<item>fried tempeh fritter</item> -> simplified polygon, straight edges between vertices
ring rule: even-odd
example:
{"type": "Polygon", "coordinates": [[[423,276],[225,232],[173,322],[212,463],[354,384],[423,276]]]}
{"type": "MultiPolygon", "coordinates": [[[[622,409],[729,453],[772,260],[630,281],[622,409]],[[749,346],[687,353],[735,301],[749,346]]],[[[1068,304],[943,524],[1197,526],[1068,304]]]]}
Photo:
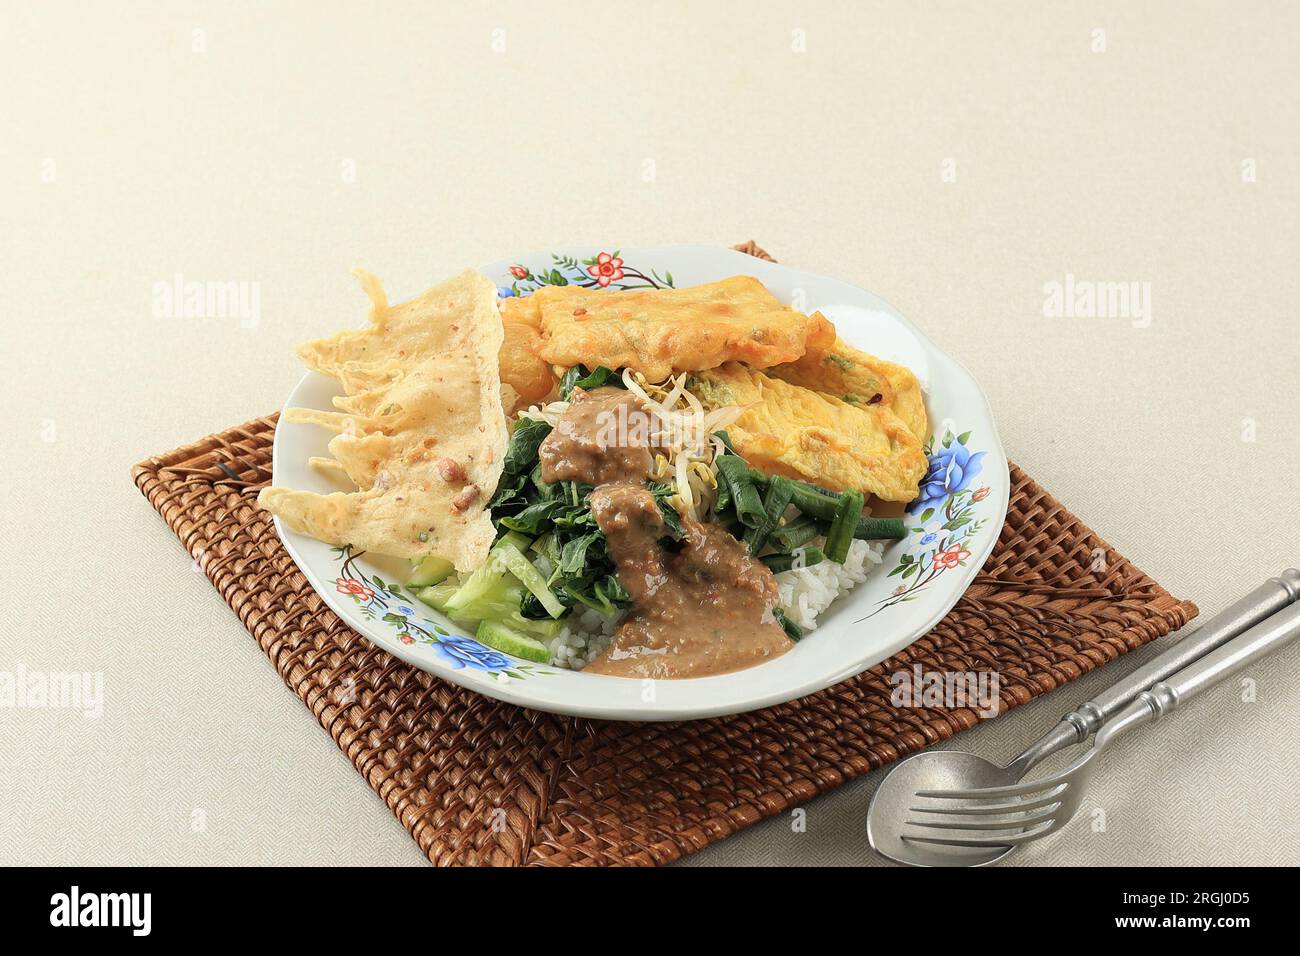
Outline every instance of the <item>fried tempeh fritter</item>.
{"type": "Polygon", "coordinates": [[[548,363],[561,366],[583,365],[636,369],[652,381],[665,380],[672,372],[710,369],[730,361],[740,361],[758,369],[796,360],[810,348],[828,348],[834,341],[834,327],[819,313],[804,315],[785,306],[754,277],[736,276],[717,282],[680,289],[608,292],[573,286],[545,286],[517,303],[508,299],[504,308],[504,319],[538,327],[543,338],[537,354],[548,363]]]}

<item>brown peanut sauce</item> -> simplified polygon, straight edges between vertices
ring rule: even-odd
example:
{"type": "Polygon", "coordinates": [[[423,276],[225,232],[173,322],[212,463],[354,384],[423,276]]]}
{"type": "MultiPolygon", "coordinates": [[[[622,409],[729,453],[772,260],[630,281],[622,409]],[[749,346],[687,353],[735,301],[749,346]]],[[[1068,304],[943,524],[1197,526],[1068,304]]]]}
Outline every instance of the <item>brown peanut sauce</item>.
{"type": "Polygon", "coordinates": [[[543,481],[550,483],[566,480],[598,485],[610,482],[644,480],[650,472],[653,461],[648,432],[649,414],[643,410],[634,393],[615,387],[600,387],[588,393],[575,388],[568,407],[539,448],[543,481]],[[626,425],[622,428],[618,427],[621,419],[626,425]]]}
{"type": "Polygon", "coordinates": [[[778,601],[777,584],[769,568],[750,556],[746,547],[720,525],[683,520],[684,540],[679,551],[664,547],[665,521],[654,496],[643,486],[653,461],[648,437],[643,441],[629,430],[620,443],[597,438],[619,406],[643,411],[634,395],[618,388],[600,388],[571,403],[539,450],[545,481],[574,480],[597,485],[590,497],[591,511],[604,535],[620,581],[634,604],[604,652],[584,668],[594,673],[636,678],[674,679],[721,674],[747,668],[785,653],[793,646],[772,612],[778,601]]]}

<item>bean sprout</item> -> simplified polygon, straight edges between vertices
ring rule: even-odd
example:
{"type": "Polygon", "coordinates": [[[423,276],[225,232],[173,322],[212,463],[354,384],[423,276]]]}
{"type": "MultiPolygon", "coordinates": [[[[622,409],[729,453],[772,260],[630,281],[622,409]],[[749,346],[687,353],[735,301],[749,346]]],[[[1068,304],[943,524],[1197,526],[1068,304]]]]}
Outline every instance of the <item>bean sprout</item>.
{"type": "MultiPolygon", "coordinates": [[[[668,500],[683,517],[700,520],[709,515],[717,496],[716,457],[726,451],[725,444],[714,434],[733,423],[747,410],[747,406],[730,405],[707,410],[697,396],[687,388],[688,374],[683,373],[659,383],[648,383],[641,373],[625,368],[621,375],[623,384],[654,416],[657,427],[650,437],[656,449],[650,479],[674,485],[675,492],[668,500]]],[[[569,401],[558,400],[531,406],[519,413],[518,417],[547,422],[554,427],[569,406],[569,401]]]]}

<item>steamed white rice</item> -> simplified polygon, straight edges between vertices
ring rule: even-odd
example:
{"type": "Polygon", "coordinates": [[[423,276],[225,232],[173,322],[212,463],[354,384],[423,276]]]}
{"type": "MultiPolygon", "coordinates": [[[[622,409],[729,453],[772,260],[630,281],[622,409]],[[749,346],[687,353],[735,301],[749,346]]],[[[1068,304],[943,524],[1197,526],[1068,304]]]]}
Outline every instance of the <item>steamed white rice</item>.
{"type": "MultiPolygon", "coordinates": [[[[816,628],[819,614],[865,579],[881,563],[884,543],[854,539],[843,565],[826,560],[810,567],[792,569],[775,575],[779,591],[780,606],[787,616],[807,634],[816,628]]],[[[588,609],[568,619],[565,626],[550,641],[551,665],[579,670],[601,653],[608,644],[622,614],[607,618],[594,610],[588,609]]],[[[821,546],[825,542],[820,539],[812,543],[821,546]]],[[[543,574],[549,573],[549,568],[543,567],[543,574]]]]}
{"type": "Polygon", "coordinates": [[[549,642],[552,666],[580,669],[601,653],[608,644],[618,623],[623,617],[622,612],[608,618],[590,608],[567,619],[566,624],[549,642]]]}
{"type": "MultiPolygon", "coordinates": [[[[778,584],[781,607],[791,621],[808,633],[816,628],[818,615],[840,597],[862,582],[882,561],[884,543],[853,539],[843,565],[826,560],[810,567],[793,569],[775,575],[778,584]]],[[[825,541],[818,541],[820,547],[825,541]]]]}

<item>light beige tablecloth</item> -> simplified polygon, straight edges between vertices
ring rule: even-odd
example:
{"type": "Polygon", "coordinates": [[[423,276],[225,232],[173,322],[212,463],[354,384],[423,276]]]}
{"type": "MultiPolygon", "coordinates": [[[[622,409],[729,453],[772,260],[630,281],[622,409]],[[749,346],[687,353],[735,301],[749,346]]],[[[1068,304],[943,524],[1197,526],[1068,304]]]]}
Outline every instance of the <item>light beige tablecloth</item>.
{"type": "MultiPolygon", "coordinates": [[[[293,343],[362,320],[364,302],[347,269],[364,264],[402,297],[461,267],[559,244],[731,243],[755,237],[785,263],[843,278],[887,298],[969,368],[988,390],[1009,454],[1126,555],[1207,615],[1300,556],[1297,455],[1300,12],[1291,4],[1167,2],[1132,4],[947,3],[387,4],[9,4],[0,33],[1,349],[6,421],[0,669],[102,671],[103,717],[56,709],[0,709],[0,862],[420,864],[419,850],[295,698],[127,477],[132,462],[277,407],[299,376],[293,343]],[[186,279],[257,282],[258,322],[155,318],[156,284],[186,279]],[[1150,313],[1109,318],[1048,317],[1044,287],[1066,280],[1150,283],[1150,313]]],[[[1300,647],[1290,649],[1110,752],[1071,831],[1021,855],[1022,863],[1300,863],[1297,765],[1300,647]]],[[[872,863],[862,827],[876,773],[808,805],[806,833],[779,817],[693,857],[693,864],[872,863]]],[[[1069,708],[1151,654],[1150,648],[954,742],[984,754],[1009,757],[1069,708]]]]}

